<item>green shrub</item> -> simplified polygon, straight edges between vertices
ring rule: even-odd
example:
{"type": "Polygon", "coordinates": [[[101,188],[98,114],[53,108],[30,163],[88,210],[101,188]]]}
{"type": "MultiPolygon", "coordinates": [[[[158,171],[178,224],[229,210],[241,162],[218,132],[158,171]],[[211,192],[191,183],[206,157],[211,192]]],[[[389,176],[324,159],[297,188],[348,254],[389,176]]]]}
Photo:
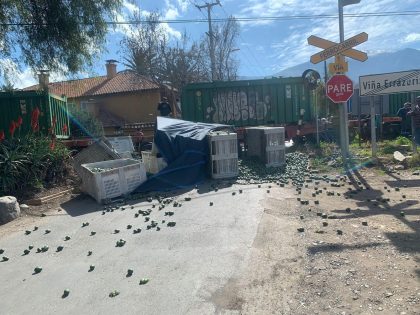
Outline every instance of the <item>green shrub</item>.
{"type": "Polygon", "coordinates": [[[70,153],[66,147],[59,142],[55,142],[54,148],[50,147],[52,142],[50,138],[42,136],[29,135],[23,138],[17,138],[6,140],[0,143],[0,195],[10,194],[19,196],[43,185],[57,182],[64,178],[67,173],[67,167],[70,153]]]}
{"type": "Polygon", "coordinates": [[[395,139],[395,143],[398,145],[411,145],[411,140],[406,137],[400,136],[399,136],[395,139]]]}

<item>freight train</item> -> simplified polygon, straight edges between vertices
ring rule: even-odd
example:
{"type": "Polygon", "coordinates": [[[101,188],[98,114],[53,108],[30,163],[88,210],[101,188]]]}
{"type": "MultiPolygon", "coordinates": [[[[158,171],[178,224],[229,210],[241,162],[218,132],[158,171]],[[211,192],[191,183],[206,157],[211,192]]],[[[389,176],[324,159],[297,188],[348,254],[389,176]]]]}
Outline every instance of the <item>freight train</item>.
{"type": "MultiPolygon", "coordinates": [[[[318,118],[327,118],[320,120],[321,129],[329,127],[325,122],[333,122],[330,129],[332,134],[336,133],[338,128],[337,105],[327,100],[321,101],[317,100],[315,94],[306,87],[304,80],[300,77],[290,77],[288,78],[279,78],[220,82],[196,83],[186,85],[182,91],[181,102],[182,118],[186,120],[209,123],[219,123],[236,126],[240,136],[245,127],[259,125],[284,126],[286,130],[286,135],[288,139],[304,136],[313,136],[316,131],[316,114],[314,104],[318,104],[318,118]]],[[[396,116],[398,109],[411,97],[407,92],[393,95],[375,96],[375,102],[379,134],[392,136],[398,134],[401,129],[401,119],[396,116]]],[[[368,138],[370,131],[369,122],[370,106],[369,97],[359,97],[357,88],[348,103],[350,133],[362,132],[368,138]]]]}

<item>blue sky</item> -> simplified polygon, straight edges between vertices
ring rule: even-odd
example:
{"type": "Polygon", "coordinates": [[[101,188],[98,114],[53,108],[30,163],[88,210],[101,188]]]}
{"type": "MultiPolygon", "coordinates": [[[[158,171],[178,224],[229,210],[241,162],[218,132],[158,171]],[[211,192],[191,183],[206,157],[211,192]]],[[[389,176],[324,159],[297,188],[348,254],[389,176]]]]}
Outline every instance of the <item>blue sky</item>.
{"type": "MultiPolygon", "coordinates": [[[[259,20],[248,22],[241,22],[241,34],[237,42],[236,56],[240,63],[239,76],[270,76],[288,67],[308,61],[311,55],[321,50],[307,44],[307,37],[314,35],[334,41],[339,40],[338,19],[318,19],[294,19],[278,21],[259,20]]],[[[369,40],[356,48],[366,52],[370,56],[383,52],[390,52],[407,48],[420,49],[420,15],[387,15],[389,16],[359,17],[344,17],[345,39],[364,31],[369,34],[369,40]]],[[[231,15],[238,17],[299,16],[318,15],[337,15],[337,0],[300,1],[296,0],[220,0],[222,5],[213,7],[212,14],[213,18],[225,18],[231,15]]],[[[117,18],[121,21],[127,20],[131,11],[140,10],[144,13],[157,10],[161,13],[164,19],[202,19],[206,17],[205,12],[200,12],[193,4],[203,5],[204,0],[125,0],[122,12],[117,18]]],[[[415,0],[362,0],[360,4],[344,7],[344,14],[397,12],[395,11],[420,11],[420,0],[415,0]]],[[[79,73],[79,77],[105,74],[105,59],[121,60],[120,47],[120,40],[130,32],[126,25],[120,25],[115,30],[111,28],[107,38],[106,51],[99,54],[92,70],[86,73],[79,73]]],[[[185,30],[193,40],[202,37],[207,30],[207,23],[189,23],[185,24],[167,24],[161,25],[172,39],[177,39],[185,30]]],[[[22,87],[37,83],[30,69],[22,69],[16,73],[15,87],[22,87]]],[[[63,74],[52,74],[52,81],[67,79],[63,74]]],[[[119,65],[117,70],[123,70],[123,66],[119,65]]],[[[8,63],[3,60],[3,65],[8,63]]]]}

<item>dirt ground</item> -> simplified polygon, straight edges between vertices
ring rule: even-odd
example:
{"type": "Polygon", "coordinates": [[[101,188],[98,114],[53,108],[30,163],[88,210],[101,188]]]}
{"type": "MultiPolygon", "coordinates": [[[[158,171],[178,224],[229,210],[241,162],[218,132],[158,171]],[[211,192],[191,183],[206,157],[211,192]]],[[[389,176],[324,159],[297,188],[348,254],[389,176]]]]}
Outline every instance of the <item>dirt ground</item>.
{"type": "MultiPolygon", "coordinates": [[[[258,226],[258,230],[244,268],[221,288],[212,293],[210,300],[215,306],[216,314],[408,314],[420,314],[420,176],[408,172],[385,174],[379,171],[360,170],[347,177],[337,176],[338,181],[334,183],[318,180],[307,181],[301,191],[289,186],[284,189],[278,189],[275,183],[262,185],[261,189],[267,189],[266,198],[261,202],[264,212],[258,226]]],[[[31,226],[39,217],[41,207],[8,225],[0,228],[0,238],[10,231],[31,226]]],[[[42,208],[51,215],[59,215],[59,200],[42,208]]],[[[62,202],[71,199],[70,195],[63,198],[62,202]]]]}
{"type": "Polygon", "coordinates": [[[420,177],[408,173],[384,175],[369,171],[361,171],[339,182],[341,187],[334,187],[322,181],[309,183],[301,192],[290,190],[290,195],[271,195],[262,205],[265,209],[253,247],[247,270],[237,279],[233,279],[217,294],[216,299],[222,309],[236,310],[241,314],[407,314],[420,314],[420,177]],[[299,199],[310,202],[302,205],[299,199]],[[297,228],[304,228],[304,232],[298,232],[297,228]]]}

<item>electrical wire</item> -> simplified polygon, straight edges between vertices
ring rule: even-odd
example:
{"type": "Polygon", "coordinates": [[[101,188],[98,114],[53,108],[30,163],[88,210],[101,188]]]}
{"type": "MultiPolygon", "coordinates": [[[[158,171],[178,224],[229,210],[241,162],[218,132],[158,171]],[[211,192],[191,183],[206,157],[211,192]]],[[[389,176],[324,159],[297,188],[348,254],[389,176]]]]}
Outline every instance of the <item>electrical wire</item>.
{"type": "MultiPolygon", "coordinates": [[[[235,17],[236,20],[240,22],[248,22],[271,21],[301,20],[328,19],[334,19],[338,18],[338,15],[291,15],[289,16],[272,16],[250,17],[235,17]]],[[[344,14],[344,17],[351,18],[383,17],[398,16],[413,16],[420,15],[420,11],[391,11],[393,12],[362,13],[348,14],[344,14]]],[[[171,19],[159,20],[152,23],[159,23],[157,24],[166,23],[170,24],[195,23],[208,23],[207,17],[202,19],[179,19],[175,20],[171,19]]],[[[110,25],[132,25],[150,23],[150,21],[138,20],[132,20],[128,21],[106,21],[105,24],[110,25]]],[[[28,26],[41,25],[46,26],[54,24],[49,23],[20,23],[0,23],[0,26],[28,26]]],[[[211,21],[217,23],[226,22],[229,18],[215,18],[211,21]]],[[[91,25],[91,23],[79,23],[82,24],[91,25]]]]}

